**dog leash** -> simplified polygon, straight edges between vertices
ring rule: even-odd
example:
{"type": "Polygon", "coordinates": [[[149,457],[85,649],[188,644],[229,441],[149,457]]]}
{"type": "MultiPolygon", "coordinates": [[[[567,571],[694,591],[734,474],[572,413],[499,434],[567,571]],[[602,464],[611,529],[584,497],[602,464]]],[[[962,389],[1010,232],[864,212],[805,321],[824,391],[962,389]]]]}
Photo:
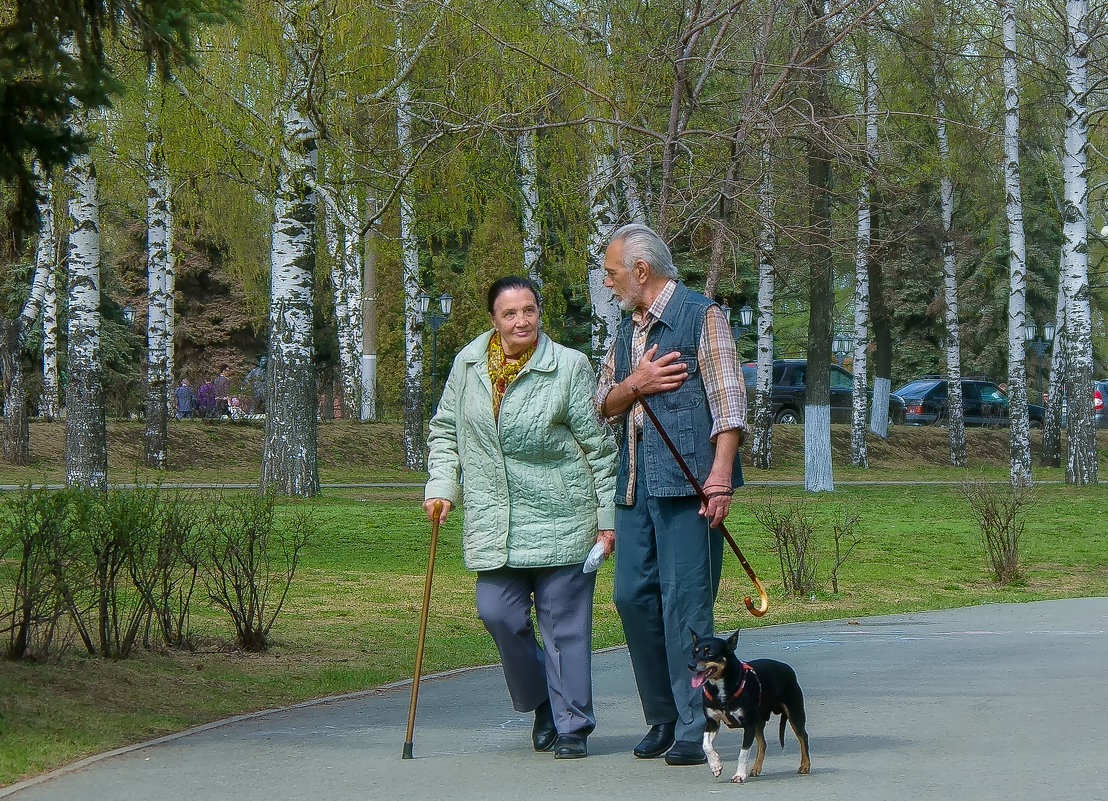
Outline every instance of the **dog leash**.
{"type": "MultiPolygon", "coordinates": [[[[676,460],[688,480],[694,489],[700,501],[707,506],[709,497],[687,464],[660,422],[651,409],[644,396],[636,386],[632,385],[631,390],[676,460]]],[[[721,532],[754,585],[760,597],[760,606],[756,606],[750,596],[746,596],[744,600],[745,606],[753,616],[761,617],[768,611],[769,603],[768,595],[761,582],[722,521],[716,526],[721,532]]]]}

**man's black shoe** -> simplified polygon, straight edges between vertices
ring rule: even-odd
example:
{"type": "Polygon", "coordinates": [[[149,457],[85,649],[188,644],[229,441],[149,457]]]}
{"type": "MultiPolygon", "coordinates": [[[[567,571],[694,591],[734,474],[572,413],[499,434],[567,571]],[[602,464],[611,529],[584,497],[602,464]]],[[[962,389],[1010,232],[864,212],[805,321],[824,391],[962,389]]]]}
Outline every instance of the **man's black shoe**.
{"type": "Polygon", "coordinates": [[[535,720],[532,733],[532,738],[534,749],[540,752],[549,750],[553,748],[558,735],[554,722],[550,701],[546,700],[540,706],[535,709],[535,720]]]}
{"type": "Polygon", "coordinates": [[[675,722],[670,723],[658,724],[653,725],[643,739],[633,750],[634,757],[644,759],[651,759],[659,757],[666,753],[674,743],[675,722]]]}
{"type": "Polygon", "coordinates": [[[587,757],[587,749],[586,738],[579,735],[567,734],[558,736],[553,747],[555,759],[574,759],[587,757]]]}
{"type": "Polygon", "coordinates": [[[698,765],[708,762],[700,741],[677,740],[665,755],[665,761],[667,765],[675,766],[698,765]]]}

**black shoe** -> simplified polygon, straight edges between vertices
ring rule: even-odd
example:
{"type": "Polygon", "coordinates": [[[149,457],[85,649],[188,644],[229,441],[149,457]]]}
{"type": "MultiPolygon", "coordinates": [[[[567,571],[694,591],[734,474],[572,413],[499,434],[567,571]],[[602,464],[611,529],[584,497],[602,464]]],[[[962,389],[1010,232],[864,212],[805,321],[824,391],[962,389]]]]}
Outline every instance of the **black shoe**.
{"type": "Polygon", "coordinates": [[[634,757],[644,759],[651,759],[659,757],[666,753],[674,743],[675,722],[670,723],[658,724],[653,725],[643,739],[633,750],[634,757]]]}
{"type": "Polygon", "coordinates": [[[558,736],[553,746],[554,752],[555,759],[574,759],[587,757],[587,751],[586,736],[567,734],[558,736]]]}
{"type": "Polygon", "coordinates": [[[558,735],[554,722],[550,701],[546,700],[540,706],[535,709],[535,720],[532,733],[532,738],[534,749],[540,752],[547,751],[553,748],[558,735]]]}
{"type": "Polygon", "coordinates": [[[665,755],[665,761],[667,765],[676,766],[697,765],[706,763],[707,761],[702,745],[699,741],[677,740],[665,755]]]}

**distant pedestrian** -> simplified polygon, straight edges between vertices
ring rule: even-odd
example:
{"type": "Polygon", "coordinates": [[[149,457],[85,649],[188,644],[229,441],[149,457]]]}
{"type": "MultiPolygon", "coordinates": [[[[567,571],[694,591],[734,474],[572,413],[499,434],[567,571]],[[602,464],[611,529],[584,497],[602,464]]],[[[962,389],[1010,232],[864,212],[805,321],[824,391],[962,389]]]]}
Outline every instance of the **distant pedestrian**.
{"type": "Polygon", "coordinates": [[[231,395],[231,387],[232,381],[230,375],[231,372],[229,364],[224,364],[220,366],[220,371],[213,381],[215,391],[216,405],[216,415],[229,415],[229,399],[231,395]]]}
{"type": "Polygon", "coordinates": [[[250,414],[265,414],[266,374],[266,356],[261,356],[255,368],[248,372],[245,378],[246,384],[252,395],[250,410],[250,414]]]}
{"type": "Polygon", "coordinates": [[[214,384],[210,379],[201,384],[197,391],[197,401],[196,403],[198,416],[206,419],[211,418],[216,416],[216,392],[214,384]]]}
{"type": "Polygon", "coordinates": [[[194,414],[196,402],[196,397],[194,391],[187,378],[182,378],[180,384],[174,391],[177,407],[176,417],[179,419],[192,418],[194,414]]]}

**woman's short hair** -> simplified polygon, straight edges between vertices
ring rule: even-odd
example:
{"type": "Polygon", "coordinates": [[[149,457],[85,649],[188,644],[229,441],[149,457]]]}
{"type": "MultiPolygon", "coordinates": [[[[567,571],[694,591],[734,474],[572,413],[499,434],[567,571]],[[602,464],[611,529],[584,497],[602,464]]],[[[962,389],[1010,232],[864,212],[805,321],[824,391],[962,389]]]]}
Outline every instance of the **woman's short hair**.
{"type": "Polygon", "coordinates": [[[487,306],[489,314],[493,314],[495,301],[502,293],[510,289],[527,289],[534,295],[537,305],[541,305],[540,294],[535,282],[525,277],[517,276],[505,276],[496,280],[489,288],[487,295],[487,306]]]}
{"type": "Polygon", "coordinates": [[[672,279],[677,279],[677,271],[669,248],[660,235],[648,226],[640,223],[630,223],[622,226],[614,232],[609,243],[623,242],[622,260],[624,268],[628,270],[640,259],[644,261],[650,266],[653,273],[672,279]]]}

